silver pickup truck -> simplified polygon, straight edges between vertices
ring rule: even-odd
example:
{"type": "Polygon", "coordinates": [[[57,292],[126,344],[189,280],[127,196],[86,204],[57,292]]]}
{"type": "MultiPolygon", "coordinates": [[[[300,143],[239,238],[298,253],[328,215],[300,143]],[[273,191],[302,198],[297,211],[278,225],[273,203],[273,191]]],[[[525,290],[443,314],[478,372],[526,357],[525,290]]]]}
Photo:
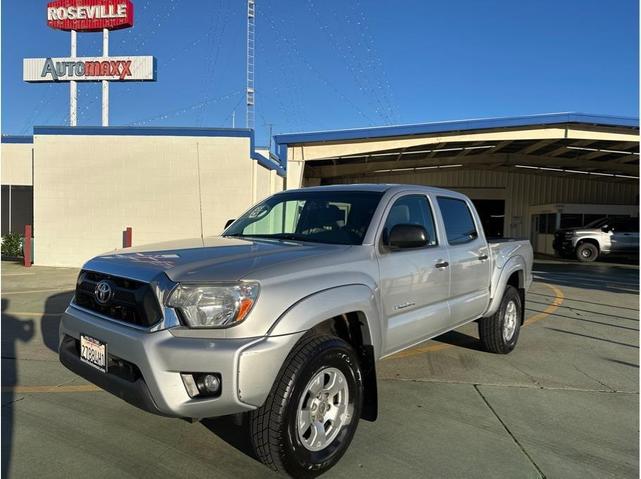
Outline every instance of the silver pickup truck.
{"type": "Polygon", "coordinates": [[[296,477],[314,477],[336,464],[350,443],[360,418],[371,421],[377,419],[376,361],[472,321],[477,321],[481,344],[492,353],[509,353],[516,345],[524,315],[525,292],[531,284],[532,250],[528,241],[487,242],[477,212],[467,196],[443,189],[406,185],[344,185],[284,191],[262,201],[228,226],[221,237],[199,238],[118,251],[96,257],[85,264],[78,277],[75,296],[61,319],[59,359],[70,370],[134,405],[157,414],[190,420],[232,414],[247,416],[257,456],[271,468],[296,477]]]}
{"type": "Polygon", "coordinates": [[[557,254],[563,257],[575,257],[582,262],[591,262],[602,256],[612,254],[638,254],[639,248],[639,219],[630,217],[618,218],[611,218],[605,217],[594,221],[582,227],[572,228],[565,228],[557,230],[554,235],[553,247],[557,254]]]}

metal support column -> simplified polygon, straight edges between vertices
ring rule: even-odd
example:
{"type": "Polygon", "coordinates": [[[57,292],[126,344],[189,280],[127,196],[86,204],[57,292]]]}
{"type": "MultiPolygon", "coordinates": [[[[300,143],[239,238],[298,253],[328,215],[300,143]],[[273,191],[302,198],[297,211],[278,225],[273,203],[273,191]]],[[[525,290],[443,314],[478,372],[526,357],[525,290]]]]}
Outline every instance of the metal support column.
{"type": "MultiPolygon", "coordinates": [[[[70,105],[69,122],[70,126],[77,126],[77,82],[72,80],[70,83],[70,105]]],[[[77,34],[76,30],[71,30],[71,55],[70,55],[72,59],[77,57],[77,34]]]]}
{"type": "MultiPolygon", "coordinates": [[[[102,80],[102,127],[109,126],[109,82],[106,80],[102,80]]],[[[103,31],[103,57],[108,57],[109,53],[109,30],[105,28],[103,31]]]]}
{"type": "Polygon", "coordinates": [[[254,128],[255,116],[255,93],[254,89],[255,39],[255,0],[247,0],[247,53],[246,78],[247,82],[246,87],[246,104],[247,108],[246,117],[246,128],[254,128]]]}

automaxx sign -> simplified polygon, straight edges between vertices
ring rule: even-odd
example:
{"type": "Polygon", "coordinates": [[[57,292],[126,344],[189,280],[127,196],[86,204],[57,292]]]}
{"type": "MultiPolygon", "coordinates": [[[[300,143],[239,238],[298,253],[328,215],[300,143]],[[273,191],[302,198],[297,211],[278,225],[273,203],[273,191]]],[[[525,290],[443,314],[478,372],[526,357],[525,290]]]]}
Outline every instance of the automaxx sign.
{"type": "Polygon", "coordinates": [[[155,58],[151,56],[109,56],[109,31],[132,27],[134,23],[134,7],[131,0],[55,0],[47,4],[46,19],[48,26],[54,29],[70,32],[70,57],[23,58],[23,80],[27,82],[68,82],[70,91],[70,107],[69,122],[72,127],[77,125],[77,81],[91,81],[102,82],[102,126],[109,126],[109,81],[155,81],[155,58]],[[78,32],[102,32],[103,46],[103,54],[99,57],[77,57],[77,36],[78,32]]]}
{"type": "Polygon", "coordinates": [[[152,81],[155,77],[154,56],[123,56],[121,57],[42,58],[23,59],[23,80],[29,82],[84,81],[99,81],[104,80],[121,81],[125,80],[152,81]]]}

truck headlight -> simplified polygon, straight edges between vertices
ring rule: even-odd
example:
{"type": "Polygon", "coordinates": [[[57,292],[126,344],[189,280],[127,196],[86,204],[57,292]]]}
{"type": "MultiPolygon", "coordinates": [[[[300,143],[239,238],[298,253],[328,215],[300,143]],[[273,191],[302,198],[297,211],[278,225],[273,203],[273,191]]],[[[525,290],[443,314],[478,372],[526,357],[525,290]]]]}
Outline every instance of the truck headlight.
{"type": "Polygon", "coordinates": [[[259,291],[259,283],[251,282],[241,282],[236,284],[224,285],[190,284],[179,284],[172,292],[167,302],[167,306],[176,308],[187,325],[192,328],[218,328],[227,327],[242,321],[247,317],[257,299],[259,291]]]}

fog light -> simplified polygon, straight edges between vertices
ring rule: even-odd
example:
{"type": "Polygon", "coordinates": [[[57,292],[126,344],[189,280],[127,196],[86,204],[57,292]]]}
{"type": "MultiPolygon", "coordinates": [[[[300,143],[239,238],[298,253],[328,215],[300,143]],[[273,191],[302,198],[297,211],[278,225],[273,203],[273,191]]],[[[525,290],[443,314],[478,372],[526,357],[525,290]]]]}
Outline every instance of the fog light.
{"type": "Polygon", "coordinates": [[[200,374],[195,376],[196,380],[196,384],[201,395],[217,395],[220,391],[221,382],[218,374],[200,374]]]}
{"type": "Polygon", "coordinates": [[[187,373],[182,373],[181,376],[185,387],[190,397],[206,397],[219,396],[221,391],[221,377],[219,373],[195,373],[191,374],[187,373]]]}

